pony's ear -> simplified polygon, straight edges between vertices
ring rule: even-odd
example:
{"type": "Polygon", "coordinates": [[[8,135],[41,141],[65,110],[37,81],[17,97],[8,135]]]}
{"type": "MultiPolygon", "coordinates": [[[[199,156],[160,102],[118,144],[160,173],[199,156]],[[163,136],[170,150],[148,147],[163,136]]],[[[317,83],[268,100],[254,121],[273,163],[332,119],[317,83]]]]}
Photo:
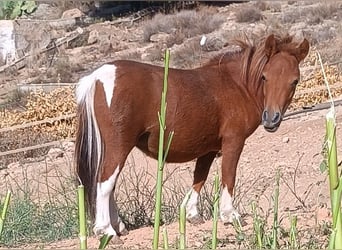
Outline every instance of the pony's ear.
{"type": "Polygon", "coordinates": [[[272,34],[268,36],[265,42],[265,53],[268,58],[269,58],[274,54],[276,53],[276,42],[275,38],[273,34],[272,34]]]}
{"type": "Polygon", "coordinates": [[[309,47],[310,47],[308,40],[304,38],[303,42],[300,44],[296,50],[296,54],[295,57],[297,58],[298,62],[302,61],[307,55],[309,51],[309,47]]]}

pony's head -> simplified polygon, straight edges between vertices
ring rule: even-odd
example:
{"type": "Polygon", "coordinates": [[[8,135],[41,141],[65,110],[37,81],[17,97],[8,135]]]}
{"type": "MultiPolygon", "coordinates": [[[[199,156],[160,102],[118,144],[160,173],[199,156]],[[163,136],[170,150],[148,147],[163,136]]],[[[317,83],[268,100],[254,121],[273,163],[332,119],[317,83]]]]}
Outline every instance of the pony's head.
{"type": "Polygon", "coordinates": [[[292,43],[292,37],[287,37],[287,41],[281,41],[273,35],[271,35],[266,38],[264,45],[264,54],[267,58],[267,62],[264,67],[262,73],[261,78],[264,96],[264,109],[262,115],[262,123],[265,129],[269,132],[275,132],[278,128],[282,120],[284,114],[290,103],[295,92],[296,87],[299,82],[300,78],[299,64],[307,55],[309,51],[309,42],[305,39],[300,44],[292,43]]]}

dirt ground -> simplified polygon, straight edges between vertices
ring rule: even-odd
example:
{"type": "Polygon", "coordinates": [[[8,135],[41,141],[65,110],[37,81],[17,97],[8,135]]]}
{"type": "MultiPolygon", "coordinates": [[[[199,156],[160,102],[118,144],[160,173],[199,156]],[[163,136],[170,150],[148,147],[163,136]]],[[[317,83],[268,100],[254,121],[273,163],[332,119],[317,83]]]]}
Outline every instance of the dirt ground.
{"type": "MultiPolygon", "coordinates": [[[[285,119],[276,133],[268,133],[261,127],[247,140],[238,167],[234,202],[244,221],[243,231],[252,232],[252,221],[251,204],[253,200],[261,210],[261,214],[265,215],[270,223],[272,219],[272,199],[276,174],[279,169],[281,175],[280,184],[279,208],[282,227],[289,228],[289,215],[298,216],[298,226],[300,241],[307,249],[311,240],[316,239],[320,248],[326,246],[328,236],[323,233],[322,227],[331,221],[327,172],[321,173],[319,166],[323,158],[321,153],[324,141],[325,129],[325,116],[328,110],[321,110],[302,113],[285,119]]],[[[7,83],[0,85],[0,100],[11,90],[16,88],[15,84],[25,79],[33,79],[32,81],[54,80],[69,69],[67,81],[74,82],[82,75],[106,61],[121,58],[130,58],[162,65],[160,52],[166,45],[162,42],[163,34],[159,35],[157,42],[142,42],[144,22],[130,26],[116,26],[106,22],[95,24],[88,28],[97,42],[74,48],[60,47],[61,58],[54,68],[54,72],[47,71],[43,66],[39,69],[30,68],[7,75],[2,80],[7,83]],[[45,75],[36,75],[40,69],[45,75]]],[[[15,162],[0,171],[0,194],[9,188],[13,190],[25,180],[30,180],[29,190],[33,194],[41,194],[34,199],[45,199],[47,195],[52,196],[51,188],[58,189],[61,176],[73,176],[72,160],[73,156],[73,142],[65,142],[58,148],[54,148],[45,156],[40,159],[28,159],[20,163],[15,162]]],[[[311,41],[316,40],[314,48],[325,46],[330,40],[320,41],[317,37],[313,37],[314,31],[322,35],[320,39],[323,39],[325,28],[331,26],[336,34],[336,41],[342,41],[339,21],[325,20],[316,25],[314,19],[310,25],[303,20],[288,21],[287,25],[280,26],[280,21],[291,17],[290,13],[301,7],[303,17],[307,8],[320,4],[307,1],[300,1],[294,5],[281,2],[281,11],[274,10],[278,5],[263,11],[263,15],[269,19],[250,23],[236,23],[236,10],[241,7],[234,5],[217,8],[218,12],[224,15],[225,21],[220,29],[209,34],[208,39],[217,39],[225,42],[225,34],[241,30],[256,32],[270,27],[274,29],[285,27],[295,33],[304,30],[306,35],[310,35],[311,41]]],[[[135,171],[154,177],[157,164],[155,160],[146,157],[135,148],[128,158],[126,166],[117,185],[117,191],[120,200],[119,205],[124,203],[128,193],[122,192],[123,178],[135,171]]],[[[130,230],[129,235],[121,237],[123,244],[119,245],[110,244],[109,248],[128,249],[142,249],[151,248],[153,231],[153,227],[143,227],[135,230],[130,230]]],[[[187,224],[187,244],[189,248],[206,248],[211,235],[212,221],[207,219],[204,224],[196,226],[187,224]]],[[[188,190],[191,186],[194,162],[183,164],[168,164],[165,171],[188,190]]],[[[219,222],[218,230],[219,248],[238,248],[239,246],[233,226],[226,226],[219,222]]],[[[57,242],[22,246],[22,248],[71,249],[79,248],[78,237],[57,242]]],[[[337,118],[337,136],[338,154],[342,156],[342,106],[337,106],[336,110],[337,118]]],[[[166,225],[168,232],[170,245],[175,246],[178,230],[178,223],[174,222],[166,225]]],[[[217,158],[213,163],[206,187],[211,188],[215,172],[220,170],[221,158],[217,158]]],[[[190,63],[178,58],[172,62],[174,66],[187,68],[201,63],[200,56],[190,63]]],[[[171,54],[181,53],[183,49],[195,39],[199,41],[200,36],[186,40],[182,45],[174,44],[171,54]]],[[[98,247],[98,239],[92,236],[88,241],[88,248],[98,247]]],[[[306,59],[305,66],[315,66],[311,59],[306,59]]],[[[216,51],[209,51],[200,55],[207,57],[216,51]]],[[[326,50],[325,56],[333,54],[332,50],[326,50]]],[[[306,79],[310,78],[309,73],[301,76],[306,79]]],[[[329,58],[325,61],[335,61],[336,58],[329,58]]],[[[166,185],[173,185],[170,180],[166,185]]]]}

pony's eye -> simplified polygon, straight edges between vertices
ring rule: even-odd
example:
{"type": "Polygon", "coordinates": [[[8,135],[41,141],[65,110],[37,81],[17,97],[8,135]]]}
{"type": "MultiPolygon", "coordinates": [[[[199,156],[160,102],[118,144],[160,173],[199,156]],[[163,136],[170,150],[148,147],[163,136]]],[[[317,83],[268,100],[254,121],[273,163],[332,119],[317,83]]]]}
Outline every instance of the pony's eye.
{"type": "Polygon", "coordinates": [[[297,79],[294,81],[293,81],[292,85],[296,86],[298,84],[299,80],[297,79]]]}
{"type": "Polygon", "coordinates": [[[266,81],[266,78],[263,74],[261,78],[262,81],[266,81]]]}

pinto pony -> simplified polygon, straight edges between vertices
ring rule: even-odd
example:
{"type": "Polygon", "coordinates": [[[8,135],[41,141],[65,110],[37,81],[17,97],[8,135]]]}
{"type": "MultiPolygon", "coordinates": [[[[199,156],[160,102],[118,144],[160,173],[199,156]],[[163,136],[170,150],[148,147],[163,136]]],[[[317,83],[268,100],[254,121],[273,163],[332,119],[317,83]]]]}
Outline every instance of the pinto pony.
{"type": "MultiPolygon", "coordinates": [[[[241,50],[220,55],[201,67],[189,70],[169,69],[167,100],[166,134],[174,130],[174,135],[166,161],[179,163],[197,159],[194,172],[193,190],[187,206],[187,219],[193,223],[202,222],[197,207],[200,191],[207,178],[210,167],[218,152],[222,151],[222,189],[220,203],[220,219],[226,223],[239,216],[232,204],[232,199],[238,161],[246,140],[261,123],[268,132],[276,131],[293,96],[300,77],[299,63],[305,58],[309,50],[309,42],[305,39],[300,43],[294,42],[291,36],[277,36],[272,34],[254,44],[239,40],[241,50]]],[[[88,209],[95,220],[94,230],[96,234],[105,234],[119,236],[126,231],[125,226],[119,216],[113,193],[117,179],[131,150],[136,147],[150,157],[157,158],[159,131],[158,113],[162,88],[164,69],[160,67],[132,61],[120,60],[105,64],[80,80],[76,92],[78,108],[78,127],[75,156],[77,173],[86,190],[87,195],[88,209]]]]}

